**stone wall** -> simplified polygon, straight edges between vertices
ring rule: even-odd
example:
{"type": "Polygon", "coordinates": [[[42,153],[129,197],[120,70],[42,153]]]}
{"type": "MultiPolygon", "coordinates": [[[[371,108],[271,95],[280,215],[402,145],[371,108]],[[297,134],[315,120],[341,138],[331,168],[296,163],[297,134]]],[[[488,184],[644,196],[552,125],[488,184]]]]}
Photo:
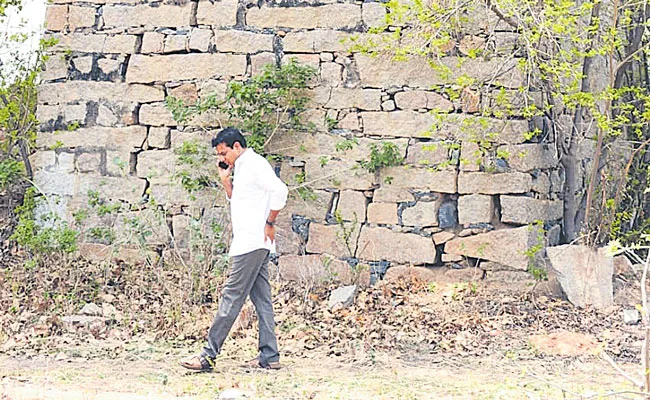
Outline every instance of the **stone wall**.
{"type": "MultiPolygon", "coordinates": [[[[466,89],[458,99],[448,94],[449,81],[434,73],[425,60],[415,58],[401,62],[349,52],[351,40],[363,40],[369,27],[382,25],[386,9],[377,2],[248,2],[244,0],[151,2],[135,0],[54,0],[47,10],[46,34],[60,39],[42,75],[38,111],[42,131],[38,139],[35,181],[42,191],[59,199],[57,211],[68,219],[88,202],[88,190],[96,190],[110,202],[122,202],[120,217],[163,210],[166,233],[150,235],[146,242],[158,251],[175,246],[187,246],[190,220],[216,215],[223,221],[226,203],[218,191],[208,190],[194,198],[183,191],[172,177],[177,167],[173,150],[190,138],[207,143],[212,133],[178,125],[164,106],[166,96],[177,96],[190,102],[214,92],[223,95],[229,80],[244,80],[269,63],[281,64],[292,58],[317,68],[319,75],[312,88],[308,117],[319,129],[312,134],[277,134],[268,150],[281,157],[278,174],[291,186],[296,186],[296,174],[305,176],[313,191],[306,197],[293,190],[279,223],[279,273],[288,279],[306,275],[321,276],[325,266],[345,270],[345,263],[370,265],[376,278],[388,268],[406,265],[430,266],[461,262],[464,256],[492,261],[506,269],[526,270],[529,262],[525,251],[539,242],[538,232],[528,226],[536,221],[544,221],[550,240],[557,243],[562,212],[561,192],[562,178],[555,149],[545,143],[527,142],[524,134],[533,128],[531,122],[517,116],[516,108],[524,106],[516,90],[524,79],[511,56],[517,45],[517,37],[486,8],[478,11],[473,23],[467,23],[467,35],[452,46],[442,62],[450,67],[453,75],[493,80],[493,90],[481,93],[466,89]],[[368,156],[371,143],[393,142],[405,156],[405,166],[385,168],[375,175],[351,167],[368,156]],[[498,96],[508,96],[516,107],[511,119],[479,118],[481,112],[499,109],[498,96]],[[488,47],[494,56],[487,60],[465,57],[476,46],[488,47]],[[360,145],[346,152],[336,151],[336,143],[348,137],[357,137],[360,145]],[[491,154],[480,150],[479,143],[491,142],[491,154]],[[337,120],[334,130],[325,120],[337,120]],[[336,223],[335,213],[346,222],[336,223]]],[[[125,224],[113,219],[116,229],[126,230],[125,224]]]]}

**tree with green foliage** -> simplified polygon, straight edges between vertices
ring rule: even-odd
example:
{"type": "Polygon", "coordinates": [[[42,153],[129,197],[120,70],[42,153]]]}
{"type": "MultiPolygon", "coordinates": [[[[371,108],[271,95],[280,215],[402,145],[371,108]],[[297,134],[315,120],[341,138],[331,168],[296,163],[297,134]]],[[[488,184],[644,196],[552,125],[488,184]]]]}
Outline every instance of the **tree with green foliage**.
{"type": "MultiPolygon", "coordinates": [[[[585,243],[598,244],[609,240],[612,222],[617,232],[647,229],[650,205],[639,192],[646,193],[648,170],[643,164],[649,139],[650,101],[647,55],[650,38],[646,32],[648,15],[646,3],[629,0],[523,0],[456,0],[427,2],[390,0],[385,5],[388,11],[384,26],[372,29],[373,36],[367,41],[355,40],[354,50],[377,56],[388,55],[397,61],[415,57],[428,59],[434,73],[447,82],[443,89],[453,98],[460,98],[468,89],[493,102],[480,111],[482,118],[525,118],[536,122],[536,127],[525,139],[530,142],[550,142],[557,148],[564,173],[564,190],[563,238],[569,243],[577,239],[585,243]],[[497,33],[485,31],[477,44],[461,52],[455,46],[474,28],[492,20],[489,15],[497,17],[500,30],[517,36],[517,47],[513,53],[503,54],[496,49],[497,33]],[[493,74],[479,78],[458,73],[463,64],[474,60],[500,63],[493,74]],[[594,155],[588,172],[582,181],[580,147],[593,142],[594,155]],[[512,91],[500,83],[511,72],[521,73],[524,84],[512,91]],[[622,154],[626,156],[627,169],[617,163],[622,154]],[[634,149],[619,149],[629,143],[634,149]]],[[[490,142],[500,132],[491,130],[486,136],[490,142]]],[[[441,121],[456,117],[440,114],[441,121]]]]}

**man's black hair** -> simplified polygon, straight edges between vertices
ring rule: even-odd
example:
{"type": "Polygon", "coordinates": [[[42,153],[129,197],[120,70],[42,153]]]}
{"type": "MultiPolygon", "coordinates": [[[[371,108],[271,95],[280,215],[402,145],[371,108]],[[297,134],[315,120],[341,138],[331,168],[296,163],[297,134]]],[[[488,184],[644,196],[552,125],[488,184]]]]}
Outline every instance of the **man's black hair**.
{"type": "Polygon", "coordinates": [[[218,132],[216,137],[212,138],[211,143],[212,147],[215,148],[220,144],[223,143],[230,148],[234,148],[234,143],[239,142],[242,148],[246,148],[247,146],[245,138],[239,130],[233,127],[228,127],[218,132]]]}

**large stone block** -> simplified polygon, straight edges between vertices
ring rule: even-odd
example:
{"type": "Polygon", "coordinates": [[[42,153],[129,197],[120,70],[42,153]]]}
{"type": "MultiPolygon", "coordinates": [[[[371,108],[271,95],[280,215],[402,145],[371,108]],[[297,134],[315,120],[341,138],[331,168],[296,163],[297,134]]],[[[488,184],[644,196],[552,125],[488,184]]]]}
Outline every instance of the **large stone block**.
{"type": "Polygon", "coordinates": [[[395,203],[387,203],[373,202],[368,205],[367,214],[367,218],[369,223],[380,224],[395,225],[398,223],[397,204],[395,203]]]}
{"type": "Polygon", "coordinates": [[[131,204],[136,204],[140,202],[144,193],[146,182],[145,180],[130,176],[116,177],[101,176],[90,174],[80,174],[78,177],[78,185],[75,191],[75,196],[86,197],[89,190],[98,191],[101,197],[111,201],[123,200],[131,204]]]}
{"type": "Polygon", "coordinates": [[[435,166],[449,161],[449,150],[451,143],[442,141],[430,142],[418,142],[412,139],[409,145],[406,158],[404,163],[422,166],[435,166]]]}
{"type": "Polygon", "coordinates": [[[136,52],[137,42],[138,37],[134,35],[116,35],[112,36],[108,36],[105,43],[104,48],[104,53],[132,54],[136,52]]]}
{"type": "Polygon", "coordinates": [[[415,196],[406,189],[402,187],[394,187],[390,185],[383,185],[375,190],[373,194],[373,202],[386,203],[391,203],[410,202],[415,200],[415,196]]]}
{"type": "Polygon", "coordinates": [[[460,196],[458,199],[458,218],[460,224],[487,223],[491,222],[495,212],[493,197],[488,195],[474,194],[470,195],[460,196]]]}
{"type": "Polygon", "coordinates": [[[376,228],[371,228],[364,226],[361,231],[358,249],[358,258],[369,261],[374,260],[386,260],[398,263],[410,263],[415,264],[434,263],[436,259],[436,249],[431,239],[414,234],[395,232],[387,228],[378,227],[376,228]]]}
{"type": "Polygon", "coordinates": [[[78,28],[87,28],[95,26],[96,9],[93,7],[87,7],[73,6],[69,6],[68,23],[68,28],[72,31],[78,28]]]}
{"type": "Polygon", "coordinates": [[[353,257],[356,255],[357,247],[360,231],[360,224],[344,223],[345,229],[339,225],[323,225],[312,222],[309,226],[309,237],[306,248],[307,252],[321,254],[329,254],[337,258],[342,258],[353,257]]]}
{"type": "Polygon", "coordinates": [[[458,177],[458,192],[462,194],[473,194],[477,193],[484,194],[498,194],[527,193],[532,189],[532,178],[530,174],[518,172],[506,173],[494,173],[494,174],[482,172],[461,172],[458,177]]]}
{"type": "Polygon", "coordinates": [[[342,218],[347,221],[355,221],[359,223],[365,222],[366,218],[366,197],[362,192],[356,191],[345,190],[340,192],[336,211],[337,210],[342,218]]]}
{"type": "Polygon", "coordinates": [[[439,94],[433,92],[421,90],[412,90],[410,91],[399,92],[395,94],[395,102],[397,107],[401,109],[408,109],[412,110],[425,109],[435,110],[441,112],[448,112],[454,110],[453,103],[439,94]]]}
{"type": "Polygon", "coordinates": [[[336,87],[332,89],[329,100],[324,107],[329,108],[338,109],[357,108],[363,110],[381,110],[381,90],[373,89],[356,89],[338,88],[336,87]]]}
{"type": "Polygon", "coordinates": [[[188,2],[177,5],[167,4],[159,4],[154,7],[148,4],[144,4],[133,6],[121,6],[119,5],[103,6],[103,17],[105,27],[127,28],[132,27],[146,26],[151,27],[182,27],[191,25],[192,9],[192,2],[188,2]]]}
{"type": "Polygon", "coordinates": [[[558,280],[570,302],[579,307],[591,305],[601,308],[613,305],[613,257],[606,255],[604,248],[595,250],[586,246],[568,245],[559,246],[546,248],[546,252],[552,266],[558,273],[558,280]]]}
{"type": "Polygon", "coordinates": [[[49,5],[46,7],[45,20],[45,29],[52,31],[60,31],[64,30],[67,25],[68,11],[68,5],[49,5]]]}
{"type": "Polygon", "coordinates": [[[303,256],[295,255],[287,255],[279,257],[278,262],[278,272],[280,280],[289,281],[294,281],[313,284],[320,284],[326,282],[338,282],[346,284],[355,283],[355,274],[353,269],[347,262],[336,259],[326,254],[320,255],[307,255],[303,256]]]}
{"type": "Polygon", "coordinates": [[[105,42],[107,35],[103,34],[93,34],[72,33],[68,34],[59,34],[45,35],[49,38],[53,38],[59,41],[48,50],[55,52],[62,52],[71,51],[87,53],[99,53],[103,52],[105,42]]]}
{"type": "Polygon", "coordinates": [[[141,53],[145,54],[154,53],[163,53],[165,35],[161,33],[155,32],[145,32],[143,36],[142,44],[141,49],[141,53]]]}
{"type": "Polygon", "coordinates": [[[320,190],[308,191],[303,197],[297,190],[291,190],[288,197],[287,204],[283,210],[283,213],[298,215],[317,222],[324,222],[331,206],[333,193],[320,190]]]}
{"type": "Polygon", "coordinates": [[[209,25],[213,27],[227,27],[234,26],[237,22],[236,20],[238,4],[238,0],[223,0],[219,1],[201,0],[198,3],[197,16],[197,23],[200,25],[209,25]]]}
{"type": "Polygon", "coordinates": [[[349,48],[353,45],[352,39],[356,37],[364,37],[364,34],[354,34],[340,31],[320,29],[305,31],[298,31],[288,32],[283,39],[283,51],[289,53],[310,53],[333,52],[347,52],[349,48]]]}
{"type": "Polygon", "coordinates": [[[305,167],[306,180],[313,183],[310,185],[315,189],[329,189],[334,188],[338,189],[367,190],[371,188],[375,185],[375,177],[367,171],[358,167],[357,161],[346,159],[330,159],[324,167],[322,164],[319,156],[309,156],[304,158],[306,162],[305,167]]]}
{"type": "Polygon", "coordinates": [[[62,131],[56,134],[48,132],[39,134],[37,138],[37,145],[40,147],[48,147],[56,144],[64,147],[77,148],[94,148],[117,149],[130,149],[141,148],[146,138],[147,130],[146,126],[130,126],[126,127],[98,127],[82,128],[72,131],[62,131]]]}
{"type": "Polygon", "coordinates": [[[496,262],[516,269],[527,270],[529,262],[529,257],[524,253],[532,247],[538,244],[538,228],[525,226],[520,228],[494,230],[489,232],[467,237],[462,237],[451,240],[445,243],[444,252],[448,254],[458,255],[482,259],[496,262]]]}
{"type": "Polygon", "coordinates": [[[523,82],[523,75],[516,65],[517,61],[513,59],[494,58],[486,61],[478,58],[472,59],[468,58],[446,57],[441,59],[441,65],[448,71],[443,76],[432,68],[427,60],[421,57],[413,57],[405,61],[392,61],[384,57],[374,57],[363,55],[356,55],[356,59],[362,84],[369,87],[386,88],[393,86],[408,86],[416,88],[428,89],[433,86],[453,83],[458,78],[465,75],[480,81],[487,81],[510,88],[519,88],[523,82]]]}
{"type": "Polygon", "coordinates": [[[414,206],[405,208],[402,212],[402,224],[407,226],[426,227],[438,226],[438,212],[440,203],[435,201],[433,202],[417,202],[414,206]]]}
{"type": "Polygon", "coordinates": [[[534,144],[524,144],[500,146],[499,149],[508,153],[509,155],[507,159],[508,165],[512,168],[518,171],[527,172],[537,169],[546,169],[556,167],[559,162],[556,149],[548,144],[536,143],[534,144]]]}
{"type": "Polygon", "coordinates": [[[145,151],[138,154],[137,171],[137,177],[145,178],[154,183],[166,183],[170,181],[172,176],[176,170],[176,155],[170,150],[156,150],[152,151],[145,151]]]}
{"type": "Polygon", "coordinates": [[[251,73],[254,75],[261,73],[266,65],[274,65],[275,67],[276,62],[276,58],[275,54],[270,52],[255,54],[250,56],[251,60],[251,73]]]}
{"type": "Polygon", "coordinates": [[[302,29],[329,28],[339,29],[342,28],[354,28],[361,23],[361,7],[353,4],[333,4],[329,5],[304,7],[270,7],[252,8],[247,11],[246,20],[248,26],[259,28],[289,28],[302,29]]]}
{"type": "Polygon", "coordinates": [[[140,107],[139,114],[139,121],[141,124],[155,126],[176,126],[180,124],[172,118],[173,116],[170,110],[165,107],[164,103],[154,103],[150,104],[144,104],[140,107]]]}
{"type": "Polygon", "coordinates": [[[456,193],[457,189],[457,176],[456,171],[450,169],[438,171],[427,168],[415,168],[406,166],[398,167],[388,167],[382,168],[380,172],[381,182],[386,182],[386,178],[390,177],[390,186],[394,188],[403,190],[412,189],[422,189],[434,192],[443,193],[456,193]]]}
{"type": "Polygon", "coordinates": [[[412,111],[396,111],[392,112],[361,112],[364,125],[364,133],[368,135],[407,137],[413,137],[468,140],[486,140],[497,143],[520,143],[525,140],[524,133],[528,131],[528,125],[527,121],[511,120],[501,120],[492,118],[471,116],[462,114],[444,115],[435,115],[428,113],[420,113],[412,111]]]}
{"type": "Polygon", "coordinates": [[[67,82],[53,83],[40,85],[38,89],[38,95],[39,103],[54,104],[72,103],[82,101],[97,101],[101,100],[127,102],[133,102],[146,103],[164,100],[164,91],[159,87],[144,85],[107,82],[77,81],[71,81],[67,82]]]}
{"type": "Polygon", "coordinates": [[[364,24],[368,27],[380,27],[386,25],[386,12],[387,14],[386,6],[379,2],[367,2],[362,4],[362,19],[364,24]]]}
{"type": "Polygon", "coordinates": [[[148,83],[158,81],[172,81],[188,79],[206,79],[218,76],[232,76],[243,75],[246,70],[246,55],[218,54],[195,54],[175,55],[156,56],[135,55],[130,59],[126,75],[126,81],[130,83],[148,83]]]}
{"type": "Polygon", "coordinates": [[[67,76],[68,70],[68,62],[63,55],[55,54],[50,57],[45,63],[45,67],[43,72],[41,72],[40,78],[44,81],[49,81],[68,77],[67,76]]]}
{"type": "Polygon", "coordinates": [[[33,179],[36,186],[45,194],[54,194],[62,196],[72,196],[75,192],[76,180],[77,176],[73,174],[67,173],[51,172],[43,170],[39,170],[34,173],[33,179]]]}
{"type": "Polygon", "coordinates": [[[563,215],[563,202],[559,200],[541,200],[523,196],[508,196],[500,195],[501,209],[501,221],[505,223],[520,224],[526,224],[533,223],[537,221],[553,221],[561,219],[563,215]]]}
{"type": "Polygon", "coordinates": [[[248,53],[271,52],[273,51],[273,35],[269,34],[260,34],[246,31],[230,30],[214,30],[214,42],[217,50],[221,52],[248,53]]]}
{"type": "Polygon", "coordinates": [[[212,41],[213,33],[211,29],[194,28],[191,32],[189,42],[189,46],[190,50],[197,50],[203,52],[207,52],[212,41]]]}

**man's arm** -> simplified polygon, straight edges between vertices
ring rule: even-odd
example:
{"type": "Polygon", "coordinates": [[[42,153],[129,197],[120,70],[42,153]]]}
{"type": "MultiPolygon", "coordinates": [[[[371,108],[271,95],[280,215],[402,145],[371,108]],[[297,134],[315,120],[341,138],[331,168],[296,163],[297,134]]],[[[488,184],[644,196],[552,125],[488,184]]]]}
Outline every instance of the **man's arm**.
{"type": "Polygon", "coordinates": [[[274,241],[275,235],[275,222],[280,211],[286,204],[288,189],[286,185],[278,178],[270,164],[265,159],[265,165],[260,166],[258,173],[258,182],[261,187],[270,194],[270,212],[267,218],[265,229],[265,238],[269,237],[270,241],[274,241]]]}

